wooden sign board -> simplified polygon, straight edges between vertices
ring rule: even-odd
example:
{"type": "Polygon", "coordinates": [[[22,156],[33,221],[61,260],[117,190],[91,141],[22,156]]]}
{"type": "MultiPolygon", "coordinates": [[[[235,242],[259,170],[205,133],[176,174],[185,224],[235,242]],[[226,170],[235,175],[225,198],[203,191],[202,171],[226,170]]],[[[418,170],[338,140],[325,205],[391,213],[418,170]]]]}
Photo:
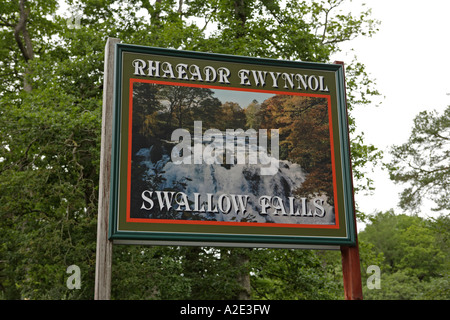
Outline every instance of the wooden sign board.
{"type": "Polygon", "coordinates": [[[115,51],[114,118],[113,127],[109,239],[115,243],[129,243],[304,248],[338,248],[342,245],[354,245],[356,241],[352,181],[350,162],[343,65],[337,64],[324,64],[273,60],[145,47],[117,43],[115,51]]]}

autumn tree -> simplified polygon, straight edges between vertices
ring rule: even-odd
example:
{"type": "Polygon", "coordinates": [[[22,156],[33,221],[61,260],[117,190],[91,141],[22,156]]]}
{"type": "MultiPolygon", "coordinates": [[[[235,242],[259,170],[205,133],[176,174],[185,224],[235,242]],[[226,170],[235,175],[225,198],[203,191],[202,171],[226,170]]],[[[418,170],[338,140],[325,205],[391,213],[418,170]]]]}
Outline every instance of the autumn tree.
{"type": "Polygon", "coordinates": [[[220,111],[220,119],[217,125],[217,129],[224,131],[228,128],[244,128],[246,121],[245,113],[244,109],[242,109],[240,105],[234,102],[226,102],[221,105],[220,111]]]}
{"type": "Polygon", "coordinates": [[[246,128],[251,128],[256,130],[260,128],[261,120],[261,105],[257,100],[253,100],[244,110],[246,118],[246,128]]]}
{"type": "Polygon", "coordinates": [[[322,98],[305,97],[294,95],[277,95],[263,102],[261,109],[261,115],[262,119],[261,127],[266,128],[279,128],[280,138],[280,154],[281,159],[285,159],[301,165],[307,174],[307,177],[300,188],[296,190],[296,194],[309,196],[328,195],[330,205],[334,203],[333,196],[333,187],[330,137],[329,124],[328,105],[326,100],[322,98]]]}

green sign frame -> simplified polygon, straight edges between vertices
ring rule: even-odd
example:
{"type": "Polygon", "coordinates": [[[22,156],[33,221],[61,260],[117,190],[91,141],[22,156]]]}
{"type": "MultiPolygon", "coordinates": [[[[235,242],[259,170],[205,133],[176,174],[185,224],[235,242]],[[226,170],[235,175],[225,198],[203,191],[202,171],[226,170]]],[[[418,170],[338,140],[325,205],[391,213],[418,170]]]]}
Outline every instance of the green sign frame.
{"type": "MultiPolygon", "coordinates": [[[[355,245],[356,230],[345,90],[345,78],[343,65],[277,60],[149,47],[119,43],[115,46],[113,135],[112,139],[109,231],[108,238],[117,244],[141,244],[182,245],[302,248],[325,248],[336,249],[343,245],[350,246],[355,245]],[[139,93],[144,97],[160,97],[162,92],[178,89],[196,89],[235,96],[242,94],[249,97],[259,94],[269,94],[286,102],[296,100],[312,104],[306,109],[322,108],[327,111],[324,119],[329,135],[326,146],[330,155],[327,167],[330,173],[326,182],[330,190],[328,199],[333,205],[326,208],[323,200],[313,200],[299,195],[289,194],[283,203],[280,197],[263,194],[243,194],[239,200],[255,197],[255,206],[260,205],[266,208],[251,218],[239,216],[239,211],[231,218],[232,199],[237,204],[236,198],[227,195],[212,192],[203,194],[171,189],[166,186],[162,190],[142,189],[142,178],[136,179],[138,170],[143,170],[141,164],[137,163],[134,137],[139,93]],[[219,219],[219,197],[221,206],[229,205],[219,219]],[[201,214],[192,215],[190,206],[195,206],[201,214]],[[292,208],[287,208],[288,196],[292,208]],[[265,221],[257,221],[256,216],[265,221]],[[185,210],[180,209],[183,203],[185,210]]],[[[171,120],[153,121],[160,115],[156,112],[146,116],[147,123],[144,129],[150,132],[167,129],[171,120]]],[[[195,160],[195,129],[190,122],[190,129],[182,129],[182,133],[194,133],[191,163],[182,162],[186,171],[202,168],[209,165],[195,160]]],[[[285,128],[281,126],[270,133],[272,139],[279,134],[282,144],[287,143],[282,136],[285,128]]],[[[156,175],[155,171],[149,170],[146,174],[146,179],[153,181],[156,175]]],[[[169,98],[160,98],[157,103],[168,108],[169,98]]],[[[149,134],[149,141],[166,141],[153,136],[149,134]]],[[[281,171],[277,158],[277,173],[273,173],[274,178],[281,171]]],[[[172,153],[170,165],[177,164],[172,153]]],[[[282,109],[285,114],[295,111],[282,109]]],[[[200,126],[199,132],[207,134],[200,126]]],[[[262,185],[262,178],[255,177],[262,185]]],[[[191,145],[182,152],[191,150],[191,145]]],[[[272,187],[278,189],[276,182],[272,187]]],[[[168,173],[162,169],[162,175],[168,173]]],[[[295,145],[290,139],[290,146],[295,145]]]]}

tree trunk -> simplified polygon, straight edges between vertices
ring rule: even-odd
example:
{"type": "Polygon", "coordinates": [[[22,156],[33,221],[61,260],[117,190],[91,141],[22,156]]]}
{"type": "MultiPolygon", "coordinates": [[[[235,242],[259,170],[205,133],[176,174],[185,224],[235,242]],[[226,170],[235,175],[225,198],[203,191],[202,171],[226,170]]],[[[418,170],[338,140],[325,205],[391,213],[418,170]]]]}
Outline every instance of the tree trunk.
{"type": "MultiPolygon", "coordinates": [[[[34,54],[32,42],[29,34],[27,28],[28,15],[30,10],[25,7],[26,0],[20,0],[19,5],[20,10],[19,15],[19,20],[17,24],[14,28],[14,36],[18,46],[24,58],[27,63],[34,58],[34,54]]],[[[31,82],[30,84],[29,79],[31,72],[27,66],[24,73],[24,90],[30,92],[32,89],[31,82]]]]}
{"type": "Polygon", "coordinates": [[[236,249],[234,250],[236,266],[239,271],[237,275],[237,280],[240,285],[241,289],[238,293],[238,300],[249,300],[251,295],[250,276],[248,265],[249,263],[249,249],[236,249]]]}

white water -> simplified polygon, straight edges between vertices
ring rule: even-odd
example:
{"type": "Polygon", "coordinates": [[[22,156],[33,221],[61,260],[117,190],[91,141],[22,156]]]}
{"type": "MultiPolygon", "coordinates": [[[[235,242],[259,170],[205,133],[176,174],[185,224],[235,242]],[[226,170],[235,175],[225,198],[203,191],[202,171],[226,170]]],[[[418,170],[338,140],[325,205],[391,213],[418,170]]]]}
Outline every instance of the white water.
{"type": "MultiPolygon", "coordinates": [[[[305,180],[306,174],[299,165],[288,161],[280,160],[278,171],[275,175],[260,175],[261,165],[247,164],[240,164],[223,166],[219,164],[176,164],[171,161],[169,152],[160,156],[160,160],[152,161],[153,146],[139,150],[136,154],[142,158],[141,164],[147,168],[147,177],[143,178],[153,181],[156,176],[161,175],[165,178],[156,186],[152,183],[154,191],[159,190],[167,190],[180,191],[186,193],[191,201],[193,198],[193,194],[198,193],[202,195],[202,200],[206,200],[206,194],[215,194],[216,198],[221,194],[240,195],[249,195],[245,214],[237,213],[232,210],[228,213],[195,213],[204,219],[220,221],[238,221],[312,224],[334,224],[334,210],[324,201],[325,217],[303,217],[289,214],[289,197],[294,196],[294,192],[305,180]],[[281,198],[286,207],[287,214],[275,214],[273,209],[268,210],[269,214],[261,214],[261,206],[258,200],[261,195],[276,196],[281,198]]],[[[296,205],[295,210],[301,204],[301,200],[295,200],[296,205]]],[[[312,212],[314,209],[312,202],[309,202],[312,212]]]]}

